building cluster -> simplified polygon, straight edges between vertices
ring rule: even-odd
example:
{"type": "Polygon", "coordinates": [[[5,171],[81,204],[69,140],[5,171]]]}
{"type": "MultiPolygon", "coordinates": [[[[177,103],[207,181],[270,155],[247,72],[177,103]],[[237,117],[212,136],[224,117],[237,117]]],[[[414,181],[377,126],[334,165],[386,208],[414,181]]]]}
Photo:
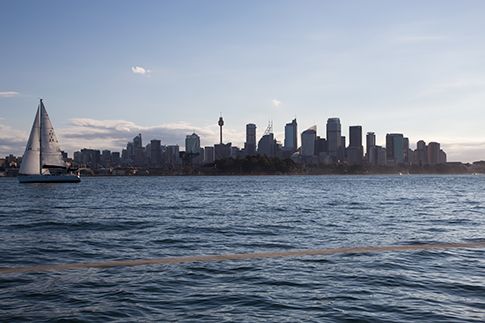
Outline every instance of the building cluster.
{"type": "Polygon", "coordinates": [[[106,150],[83,149],[74,153],[74,162],[78,165],[95,169],[99,168],[122,167],[176,168],[186,164],[195,165],[210,164],[217,160],[228,158],[236,158],[256,155],[281,158],[290,158],[299,163],[313,165],[322,164],[326,165],[344,163],[351,165],[392,166],[405,165],[417,165],[422,166],[446,163],[446,154],[437,142],[431,142],[427,144],[423,140],[418,141],[414,150],[410,148],[409,139],[400,133],[391,133],[386,135],[385,147],[376,145],[376,136],[374,132],[367,132],[366,137],[366,148],[364,152],[362,126],[358,125],[349,127],[349,141],[347,146],[346,136],[342,136],[340,118],[328,118],[326,125],[326,137],[318,136],[316,126],[311,127],[299,134],[296,118],[285,125],[285,135],[283,144],[276,139],[271,122],[261,137],[257,142],[256,125],[251,123],[246,125],[246,140],[242,149],[229,143],[223,143],[223,131],[224,121],[221,116],[217,122],[220,128],[219,143],[212,146],[201,147],[200,138],[195,132],[185,137],[185,151],[181,151],[178,145],[163,145],[160,139],[154,139],[144,146],[141,133],[132,139],[121,152],[113,152],[106,150]]]}

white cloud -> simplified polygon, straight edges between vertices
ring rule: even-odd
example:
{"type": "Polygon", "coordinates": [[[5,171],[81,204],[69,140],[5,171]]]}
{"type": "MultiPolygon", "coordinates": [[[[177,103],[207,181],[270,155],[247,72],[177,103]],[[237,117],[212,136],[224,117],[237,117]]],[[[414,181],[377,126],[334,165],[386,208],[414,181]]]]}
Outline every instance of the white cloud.
{"type": "Polygon", "coordinates": [[[0,157],[11,154],[20,155],[22,154],[26,144],[28,135],[27,132],[20,131],[15,129],[8,125],[4,124],[5,120],[2,118],[0,118],[0,157]]]}
{"type": "Polygon", "coordinates": [[[14,97],[20,94],[18,93],[20,92],[12,91],[3,91],[1,92],[0,93],[0,98],[9,98],[14,97]]]}
{"type": "Polygon", "coordinates": [[[151,73],[152,72],[148,69],[140,66],[132,66],[131,69],[131,71],[135,74],[147,75],[151,73]]]}
{"type": "MultiPolygon", "coordinates": [[[[202,127],[195,126],[185,122],[155,125],[156,126],[144,126],[125,120],[99,120],[84,118],[71,119],[69,126],[58,130],[59,138],[62,148],[67,151],[72,152],[82,148],[105,149],[116,151],[120,151],[126,147],[127,142],[132,140],[138,133],[142,133],[143,144],[146,145],[152,139],[160,139],[164,145],[171,145],[176,144],[183,148],[185,144],[185,136],[195,132],[201,137],[201,145],[212,145],[218,142],[218,126],[214,125],[202,127]]],[[[241,146],[244,136],[244,132],[239,132],[225,127],[223,131],[225,142],[233,141],[233,145],[241,146]]]]}
{"type": "Polygon", "coordinates": [[[282,102],[276,99],[272,99],[271,102],[273,107],[277,108],[281,106],[282,102]]]}

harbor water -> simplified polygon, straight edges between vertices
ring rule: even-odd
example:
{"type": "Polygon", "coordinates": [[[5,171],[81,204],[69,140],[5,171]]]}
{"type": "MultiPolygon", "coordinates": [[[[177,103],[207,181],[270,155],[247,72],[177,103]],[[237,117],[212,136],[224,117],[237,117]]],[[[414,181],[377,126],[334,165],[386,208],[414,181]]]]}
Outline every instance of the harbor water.
{"type": "MultiPolygon", "coordinates": [[[[38,265],[100,262],[104,261],[263,252],[342,247],[413,245],[456,242],[461,243],[485,241],[485,176],[387,176],[333,176],[99,177],[83,178],[80,184],[19,184],[15,178],[0,178],[0,268],[26,267],[38,265]]],[[[457,249],[352,253],[328,255],[136,266],[124,266],[0,274],[0,321],[77,321],[95,322],[118,321],[247,322],[335,322],[343,321],[394,322],[410,321],[431,322],[485,322],[485,248],[457,249]]]]}

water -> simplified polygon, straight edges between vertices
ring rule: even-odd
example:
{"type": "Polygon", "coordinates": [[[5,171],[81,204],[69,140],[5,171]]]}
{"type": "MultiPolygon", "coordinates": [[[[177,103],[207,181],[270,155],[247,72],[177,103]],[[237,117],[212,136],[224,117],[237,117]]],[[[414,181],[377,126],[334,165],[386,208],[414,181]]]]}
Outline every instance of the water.
{"type": "MultiPolygon", "coordinates": [[[[271,251],[312,248],[483,241],[485,237],[485,176],[262,176],[258,177],[144,177],[84,178],[81,184],[18,184],[15,179],[0,179],[0,267],[178,256],[271,251]]],[[[249,322],[396,321],[483,322],[485,318],[485,249],[449,249],[269,259],[76,270],[0,275],[0,321],[124,321],[249,322]]]]}

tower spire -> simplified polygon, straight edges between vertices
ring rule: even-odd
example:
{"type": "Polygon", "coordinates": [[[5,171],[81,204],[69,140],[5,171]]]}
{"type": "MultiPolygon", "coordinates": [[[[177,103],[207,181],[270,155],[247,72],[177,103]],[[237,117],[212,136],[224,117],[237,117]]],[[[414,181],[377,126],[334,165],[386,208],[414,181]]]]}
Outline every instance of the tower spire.
{"type": "Polygon", "coordinates": [[[222,115],[221,115],[219,119],[218,124],[220,128],[220,144],[222,144],[223,143],[222,138],[222,128],[224,124],[224,121],[222,115]]]}

